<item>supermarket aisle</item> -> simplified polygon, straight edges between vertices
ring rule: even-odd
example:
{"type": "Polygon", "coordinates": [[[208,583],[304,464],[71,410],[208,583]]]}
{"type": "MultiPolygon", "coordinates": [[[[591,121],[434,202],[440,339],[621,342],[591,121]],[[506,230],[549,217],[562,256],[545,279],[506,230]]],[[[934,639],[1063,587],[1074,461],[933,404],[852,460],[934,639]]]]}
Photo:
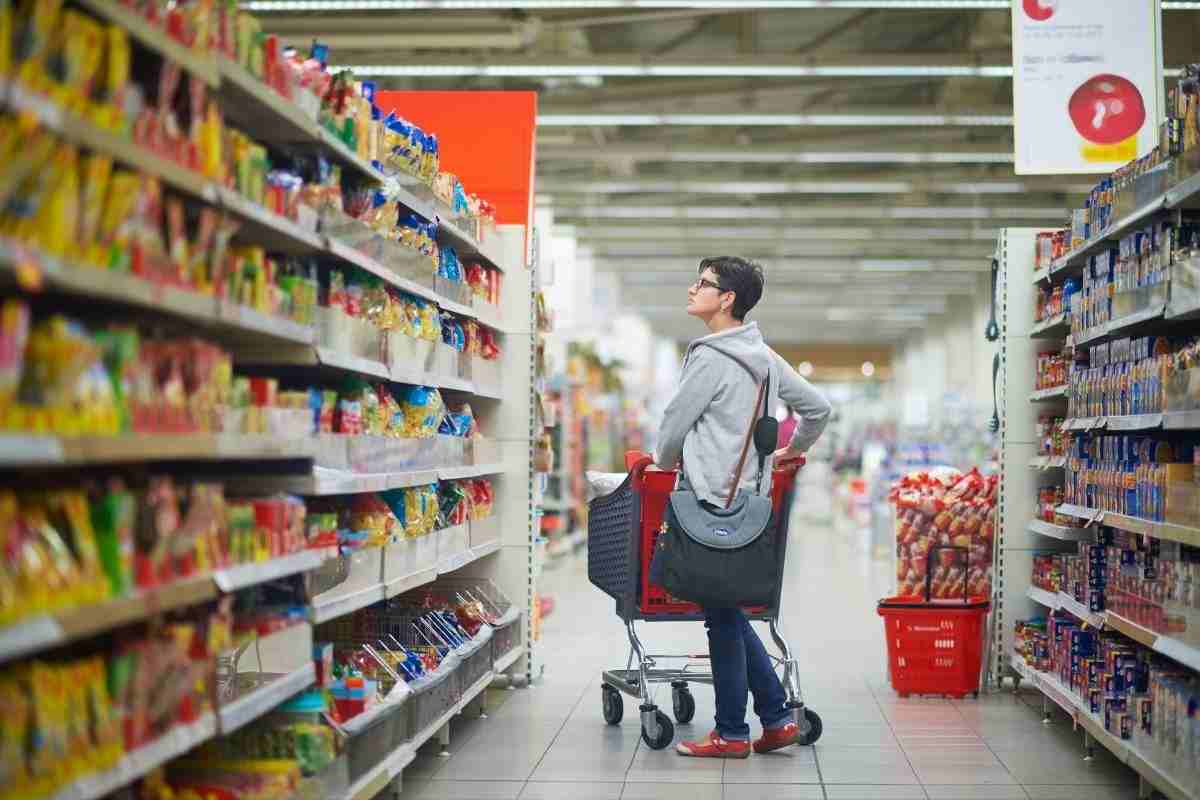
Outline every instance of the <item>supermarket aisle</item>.
{"type": "MultiPolygon", "coordinates": [[[[886,686],[882,625],[873,604],[886,590],[888,564],[869,560],[866,549],[824,527],[796,521],[793,525],[784,629],[800,658],[805,699],[824,719],[825,733],[818,746],[734,762],[698,761],[648,749],[640,740],[636,704],[627,699],[625,721],[618,727],[605,726],[600,712],[599,670],[622,665],[628,648],[610,600],[588,584],[583,556],[545,572],[546,591],[555,595],[558,608],[546,623],[547,675],[534,689],[492,693],[493,710],[488,719],[456,722],[452,757],[443,760],[432,746],[406,773],[404,800],[639,800],[759,800],[983,799],[992,800],[1113,800],[1136,797],[1136,776],[1099,748],[1093,763],[1082,761],[1078,738],[1063,719],[1048,728],[1042,724],[1039,695],[998,694],[979,701],[901,700],[886,686]]],[[[705,644],[700,624],[661,624],[642,627],[643,639],[652,652],[703,652],[705,644]]],[[[701,736],[711,728],[713,705],[711,688],[698,685],[696,722],[676,729],[686,737],[701,736]]],[[[668,688],[658,702],[670,704],[668,688]]]]}

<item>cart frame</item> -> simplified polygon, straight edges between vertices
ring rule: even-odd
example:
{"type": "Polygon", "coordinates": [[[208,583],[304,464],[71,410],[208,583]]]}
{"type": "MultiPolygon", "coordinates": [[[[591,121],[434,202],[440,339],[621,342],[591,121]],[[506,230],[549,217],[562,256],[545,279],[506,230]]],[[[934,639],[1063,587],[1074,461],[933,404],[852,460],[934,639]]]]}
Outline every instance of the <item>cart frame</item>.
{"type": "MultiPolygon", "coordinates": [[[[653,463],[648,455],[630,452],[626,457],[630,475],[616,491],[592,501],[589,508],[588,565],[589,580],[616,600],[616,613],[624,622],[631,648],[624,668],[602,671],[602,706],[606,722],[617,725],[623,717],[622,695],[638,698],[643,740],[653,749],[664,749],[675,738],[673,721],[653,703],[653,685],[670,683],[675,721],[684,725],[693,719],[696,705],[689,691],[689,682],[713,684],[708,655],[648,653],[636,631],[636,621],[703,621],[703,613],[647,612],[641,606],[643,537],[654,535],[653,523],[659,521],[667,498],[650,489],[646,476],[653,463]]],[[[805,706],[800,688],[798,664],[778,625],[790,511],[794,493],[794,482],[799,463],[772,472],[778,570],[770,605],[745,612],[749,621],[767,621],[771,637],[782,656],[770,655],[775,667],[784,669],[781,680],[804,746],[814,744],[823,732],[820,717],[805,706]]],[[[655,483],[674,482],[663,473],[655,483]]]]}

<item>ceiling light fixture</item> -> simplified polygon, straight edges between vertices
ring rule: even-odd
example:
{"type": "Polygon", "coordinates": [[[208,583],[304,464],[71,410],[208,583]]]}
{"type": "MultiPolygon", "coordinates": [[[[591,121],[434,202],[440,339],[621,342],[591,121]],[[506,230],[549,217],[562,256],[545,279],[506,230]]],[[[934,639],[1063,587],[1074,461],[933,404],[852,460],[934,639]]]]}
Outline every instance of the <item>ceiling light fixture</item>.
{"type": "MultiPolygon", "coordinates": [[[[870,9],[893,10],[1008,10],[1011,6],[1010,0],[750,0],[741,4],[726,0],[249,0],[241,4],[244,9],[259,12],[374,10],[381,11],[432,10],[485,10],[506,11],[512,9],[547,10],[661,9],[696,9],[736,7],[740,10],[755,11],[806,9],[870,9]]],[[[1162,0],[1163,10],[1199,10],[1200,3],[1186,0],[1162,0]]]]}

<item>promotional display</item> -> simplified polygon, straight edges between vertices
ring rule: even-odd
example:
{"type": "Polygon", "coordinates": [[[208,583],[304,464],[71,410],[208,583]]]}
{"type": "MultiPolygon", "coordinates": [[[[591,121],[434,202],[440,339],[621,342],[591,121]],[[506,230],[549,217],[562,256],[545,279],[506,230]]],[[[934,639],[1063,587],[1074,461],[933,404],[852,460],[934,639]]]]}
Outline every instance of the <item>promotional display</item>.
{"type": "Polygon", "coordinates": [[[1161,16],[1158,0],[1107,0],[1100,4],[1083,0],[1024,0],[1012,4],[1015,173],[1019,174],[1074,174],[1110,171],[1142,155],[1157,143],[1157,124],[1161,117],[1161,16]]]}

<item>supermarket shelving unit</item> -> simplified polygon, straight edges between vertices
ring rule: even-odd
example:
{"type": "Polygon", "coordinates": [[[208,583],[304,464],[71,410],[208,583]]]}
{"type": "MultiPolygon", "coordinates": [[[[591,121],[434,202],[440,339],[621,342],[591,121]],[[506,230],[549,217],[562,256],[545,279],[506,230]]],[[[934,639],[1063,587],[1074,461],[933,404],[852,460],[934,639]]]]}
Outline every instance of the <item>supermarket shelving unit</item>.
{"type": "MultiPolygon", "coordinates": [[[[1162,325],[1179,324],[1195,317],[1195,303],[1180,297],[1110,322],[1082,336],[1070,337],[1070,313],[1034,324],[1034,285],[1058,282],[1081,273],[1089,257],[1116,243],[1120,236],[1157,217],[1195,206],[1200,198],[1200,175],[1190,175],[1127,211],[1102,234],[1039,272],[1034,272],[1034,229],[1002,229],[998,247],[1001,258],[1003,310],[1002,430],[1004,450],[1000,508],[999,545],[1003,549],[1002,573],[997,585],[997,617],[993,671],[996,678],[1011,677],[1017,687],[1023,681],[1041,691],[1048,720],[1052,706],[1060,707],[1083,733],[1085,754],[1098,742],[1140,775],[1139,797],[1148,797],[1154,789],[1172,800],[1195,798],[1191,789],[1132,742],[1107,733],[1103,721],[1053,675],[1036,672],[1012,653],[1013,621],[1051,610],[1062,610],[1094,627],[1116,631],[1187,668],[1200,671],[1200,647],[1157,633],[1111,611],[1094,613],[1066,593],[1050,593],[1031,585],[1031,558],[1034,551],[1054,551],[1094,538],[1094,525],[1103,525],[1200,547],[1200,529],[1139,519],[1102,510],[1063,504],[1056,511],[1077,520],[1073,526],[1055,525],[1032,518],[1038,486],[1060,481],[1065,459],[1037,457],[1033,440],[1037,411],[1054,402],[1052,408],[1065,409],[1066,389],[1034,392],[1035,357],[1041,341],[1078,346],[1098,343],[1112,336],[1134,336],[1162,330],[1162,325]]],[[[1130,432],[1182,430],[1200,430],[1200,415],[1190,411],[1066,420],[1065,429],[1080,432],[1103,431],[1130,432]]]]}
{"type": "MultiPolygon", "coordinates": [[[[330,237],[259,207],[224,187],[94,125],[10,82],[0,84],[0,106],[9,113],[27,113],[60,138],[156,178],[191,202],[225,210],[241,221],[236,240],[282,254],[311,256],[336,267],[357,267],[455,314],[476,319],[500,334],[502,361],[493,375],[472,379],[419,365],[388,365],[321,347],[313,328],[210,297],[54,258],[10,241],[0,241],[0,284],[6,293],[54,296],[72,308],[98,301],[120,310],[123,317],[154,325],[164,323],[220,342],[234,353],[237,365],[273,363],[261,354],[277,353],[279,364],[315,377],[328,370],[395,382],[433,386],[471,402],[488,439],[470,453],[441,465],[396,472],[366,473],[321,466],[326,441],[215,433],[74,438],[10,433],[0,434],[0,469],[22,476],[34,470],[154,464],[167,473],[182,465],[217,464],[254,475],[222,479],[249,491],[285,490],[302,495],[346,495],[476,476],[492,476],[496,490],[494,518],[427,537],[439,548],[431,567],[404,569],[413,541],[355,554],[351,564],[351,592],[313,598],[308,622],[260,640],[262,672],[252,690],[125,756],[113,769],[81,777],[55,795],[56,800],[88,800],[105,796],[207,740],[246,725],[313,683],[312,626],[428,583],[445,573],[489,577],[516,603],[523,637],[521,644],[496,664],[435,724],[387,759],[347,796],[367,800],[388,786],[398,789],[400,772],[427,738],[447,735],[449,719],[474,701],[501,672],[531,675],[536,652],[530,632],[537,573],[537,549],[533,533],[531,447],[533,271],[526,267],[524,226],[502,226],[479,242],[460,227],[446,208],[416,185],[401,195],[402,203],[428,219],[439,221],[439,243],[455,246],[463,258],[482,260],[505,273],[500,308],[478,307],[440,294],[435,281],[414,279],[414,265],[380,263],[330,237]]],[[[320,152],[363,180],[379,182],[384,176],[291,103],[220,55],[201,53],[183,46],[115,0],[81,0],[76,4],[98,18],[125,28],[138,47],[173,61],[214,89],[228,122],[265,145],[320,152]]],[[[0,663],[35,655],[229,593],[320,568],[336,551],[310,550],[268,562],[241,565],[93,606],[43,614],[0,629],[0,663]]]]}

